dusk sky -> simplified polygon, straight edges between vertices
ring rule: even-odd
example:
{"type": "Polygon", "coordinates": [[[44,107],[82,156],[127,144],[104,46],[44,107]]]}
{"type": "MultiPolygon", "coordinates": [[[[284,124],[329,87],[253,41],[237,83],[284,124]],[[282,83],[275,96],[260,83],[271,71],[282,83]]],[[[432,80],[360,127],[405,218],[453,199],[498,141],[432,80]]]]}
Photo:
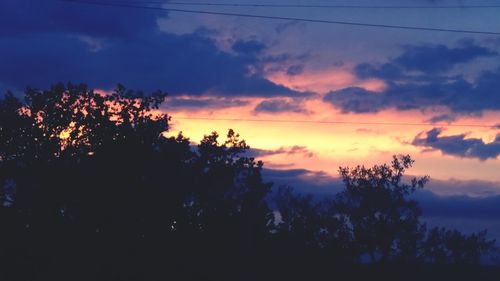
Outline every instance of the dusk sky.
{"type": "MultiPolygon", "coordinates": [[[[0,1],[0,90],[20,93],[28,86],[44,89],[59,81],[83,82],[96,89],[109,92],[117,83],[147,92],[159,89],[168,93],[169,98],[162,109],[172,115],[172,136],[181,131],[195,142],[213,130],[223,134],[230,128],[240,133],[253,149],[252,154],[265,162],[269,179],[297,185],[298,189],[324,193],[335,188],[338,166],[369,165],[388,162],[394,154],[409,154],[417,161],[410,174],[432,176],[427,195],[429,209],[440,204],[459,210],[461,215],[470,213],[466,206],[479,205],[500,215],[500,207],[489,209],[500,201],[500,135],[500,35],[408,30],[269,19],[185,13],[48,0],[40,1],[0,1]]],[[[477,31],[500,32],[500,8],[442,8],[447,5],[486,5],[495,3],[491,1],[418,0],[380,1],[307,1],[273,0],[273,4],[324,5],[435,6],[435,8],[378,8],[237,7],[160,4],[150,1],[102,1],[89,2],[125,3],[150,7],[169,8],[418,27],[477,31]]],[[[225,3],[270,3],[266,1],[232,0],[225,3]]]]}

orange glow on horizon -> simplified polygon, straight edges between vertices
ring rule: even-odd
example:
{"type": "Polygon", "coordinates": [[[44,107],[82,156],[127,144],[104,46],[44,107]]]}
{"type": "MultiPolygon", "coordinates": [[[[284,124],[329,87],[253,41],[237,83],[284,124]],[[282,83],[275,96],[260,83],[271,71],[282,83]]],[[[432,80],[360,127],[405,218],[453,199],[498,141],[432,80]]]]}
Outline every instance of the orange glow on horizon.
{"type": "MultiPolygon", "coordinates": [[[[268,167],[278,169],[302,168],[314,171],[323,171],[331,175],[337,175],[338,166],[371,165],[389,162],[393,154],[410,154],[417,162],[411,173],[431,176],[438,179],[483,179],[500,181],[500,161],[492,159],[484,161],[473,159],[462,159],[454,156],[444,155],[438,151],[427,151],[409,144],[418,134],[440,126],[418,125],[379,125],[261,122],[220,120],[194,120],[178,119],[174,117],[190,117],[244,119],[331,121],[409,123],[422,123],[430,117],[418,110],[401,112],[394,110],[386,110],[378,113],[362,114],[348,114],[342,113],[320,99],[312,99],[304,101],[304,106],[312,111],[308,113],[256,113],[252,110],[263,98],[249,98],[249,104],[244,106],[224,109],[199,109],[195,111],[187,109],[169,109],[172,116],[172,128],[168,135],[175,135],[181,131],[194,142],[199,141],[203,136],[217,130],[222,137],[230,127],[243,137],[251,147],[266,150],[275,150],[285,147],[304,146],[314,155],[311,157],[300,154],[277,154],[260,157],[268,167]]],[[[444,136],[468,133],[467,138],[480,138],[487,142],[493,141],[498,131],[488,128],[446,127],[442,134],[444,136]]],[[[474,124],[494,124],[500,117],[499,113],[487,112],[480,118],[467,117],[461,118],[456,122],[474,124]]]]}

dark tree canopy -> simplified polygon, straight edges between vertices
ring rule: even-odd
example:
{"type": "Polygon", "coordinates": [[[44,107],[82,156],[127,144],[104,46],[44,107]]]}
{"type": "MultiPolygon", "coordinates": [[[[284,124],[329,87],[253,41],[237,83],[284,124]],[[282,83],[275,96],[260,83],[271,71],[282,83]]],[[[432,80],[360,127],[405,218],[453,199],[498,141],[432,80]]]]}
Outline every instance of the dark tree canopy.
{"type": "Polygon", "coordinates": [[[411,194],[424,186],[428,178],[418,178],[405,182],[404,174],[414,161],[408,156],[394,157],[392,164],[339,169],[346,188],[334,198],[318,199],[306,194],[297,194],[287,187],[276,189],[262,179],[263,163],[245,155],[250,146],[231,129],[223,139],[215,132],[205,136],[196,146],[181,134],[175,137],[168,136],[169,117],[159,109],[166,95],[160,92],[148,95],[119,86],[111,93],[95,92],[84,85],[58,84],[45,91],[28,88],[23,102],[10,93],[0,100],[0,219],[0,280],[204,280],[309,279],[327,272],[356,274],[350,279],[363,278],[364,271],[357,270],[363,263],[420,265],[431,264],[479,264],[481,256],[493,249],[494,241],[487,240],[485,232],[466,235],[456,231],[439,228],[428,230],[420,220],[421,212],[416,201],[410,199],[411,194]]]}
{"type": "Polygon", "coordinates": [[[416,257],[418,245],[415,244],[422,233],[423,227],[419,221],[421,212],[416,201],[407,198],[418,189],[423,188],[429,177],[413,178],[410,183],[403,183],[403,177],[406,169],[410,168],[413,162],[410,156],[393,157],[391,165],[376,165],[370,169],[362,166],[358,166],[352,169],[346,168],[340,168],[339,172],[347,189],[337,195],[336,205],[339,211],[347,220],[355,239],[358,243],[361,251],[369,255],[372,262],[382,261],[386,262],[390,259],[404,259],[416,257]]]}
{"type": "MultiPolygon", "coordinates": [[[[195,150],[184,136],[166,137],[169,116],[155,111],[164,99],[164,94],[158,93],[148,96],[119,87],[111,94],[96,93],[83,85],[65,85],[59,84],[47,91],[28,90],[24,104],[9,94],[1,102],[0,145],[3,190],[2,194],[3,206],[1,212],[6,228],[1,234],[7,248],[2,253],[3,262],[14,262],[10,255],[21,255],[23,262],[50,257],[72,268],[67,257],[96,259],[91,264],[106,267],[112,272],[117,268],[134,268],[133,263],[146,264],[160,261],[163,253],[178,252],[178,263],[191,252],[193,256],[213,251],[230,252],[256,250],[272,226],[273,216],[264,199],[271,185],[263,183],[260,172],[263,164],[241,155],[249,147],[231,129],[222,144],[216,132],[206,136],[195,150]],[[140,257],[148,261],[133,260],[140,257]]],[[[88,271],[105,273],[105,268],[95,268],[88,271]]]]}

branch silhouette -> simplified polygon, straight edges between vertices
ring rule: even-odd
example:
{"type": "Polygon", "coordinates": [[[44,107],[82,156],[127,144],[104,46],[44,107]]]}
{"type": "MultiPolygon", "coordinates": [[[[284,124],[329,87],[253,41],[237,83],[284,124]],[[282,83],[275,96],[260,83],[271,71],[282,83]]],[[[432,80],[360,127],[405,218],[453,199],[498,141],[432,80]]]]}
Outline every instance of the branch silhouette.
{"type": "MultiPolygon", "coordinates": [[[[346,276],[352,280],[388,273],[395,278],[433,277],[437,270],[429,265],[441,265],[439,272],[458,279],[474,276],[485,271],[479,265],[482,256],[495,250],[494,241],[486,239],[486,232],[467,234],[441,228],[428,229],[420,220],[421,210],[410,196],[425,185],[427,177],[404,181],[404,175],[414,161],[408,156],[395,156],[390,164],[338,169],[346,188],[335,197],[321,200],[308,195],[294,193],[290,187],[276,188],[262,178],[263,163],[245,155],[250,146],[232,129],[223,139],[216,131],[206,135],[195,148],[186,136],[167,137],[170,116],[158,110],[167,94],[159,92],[148,95],[119,86],[112,93],[99,93],[83,85],[59,83],[46,90],[27,89],[23,102],[9,92],[0,101],[0,241],[0,274],[2,280],[261,280],[299,280],[346,276]]],[[[491,269],[489,276],[500,272],[491,269]]]]}

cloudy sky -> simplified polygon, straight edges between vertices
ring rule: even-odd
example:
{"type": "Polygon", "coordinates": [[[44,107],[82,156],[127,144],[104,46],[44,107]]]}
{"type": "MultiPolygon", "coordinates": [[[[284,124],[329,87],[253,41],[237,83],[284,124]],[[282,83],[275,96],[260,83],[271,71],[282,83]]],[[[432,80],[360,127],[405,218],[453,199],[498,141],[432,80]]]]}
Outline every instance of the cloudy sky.
{"type": "MultiPolygon", "coordinates": [[[[94,88],[109,92],[118,83],[148,92],[160,89],[170,94],[163,109],[173,116],[171,135],[181,131],[195,141],[214,130],[222,134],[231,128],[240,133],[254,149],[253,154],[266,162],[268,178],[279,183],[290,183],[300,189],[318,193],[331,192],[337,188],[336,172],[339,166],[388,162],[393,154],[410,154],[417,161],[411,173],[415,175],[430,175],[433,180],[422,197],[431,213],[441,203],[457,210],[466,205],[483,214],[493,210],[478,207],[500,205],[500,52],[500,36],[453,32],[438,32],[305,22],[296,20],[280,20],[186,13],[163,10],[169,8],[375,24],[478,31],[500,32],[499,8],[459,8],[455,6],[496,4],[492,1],[420,0],[398,0],[315,1],[273,0],[277,7],[255,7],[169,4],[165,1],[96,1],[100,5],[63,1],[5,0],[0,2],[0,91],[22,92],[26,87],[46,88],[56,82],[83,82],[94,88]],[[434,8],[404,8],[278,7],[283,4],[309,5],[422,6],[434,8]],[[122,7],[128,5],[161,8],[145,9],[122,7]]],[[[242,4],[270,4],[269,1],[232,0],[223,3],[242,4]]]]}

